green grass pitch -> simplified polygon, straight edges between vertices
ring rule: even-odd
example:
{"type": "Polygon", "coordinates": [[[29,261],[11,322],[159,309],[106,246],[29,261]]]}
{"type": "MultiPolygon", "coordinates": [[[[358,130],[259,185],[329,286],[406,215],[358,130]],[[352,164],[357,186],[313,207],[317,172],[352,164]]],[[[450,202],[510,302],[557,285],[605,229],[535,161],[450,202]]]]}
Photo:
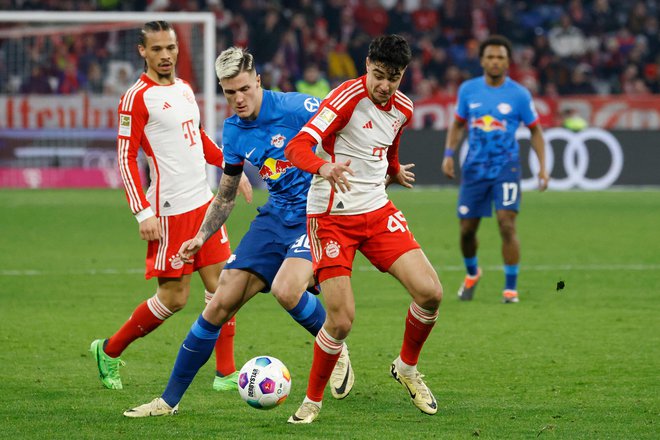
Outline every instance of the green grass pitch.
{"type": "MultiPolygon", "coordinates": [[[[139,240],[137,227],[121,191],[0,191],[0,438],[131,439],[308,439],[467,439],[472,438],[633,439],[660,438],[660,191],[565,192],[525,193],[518,226],[522,249],[519,305],[500,304],[503,282],[499,238],[493,218],[482,221],[479,258],[485,273],[472,303],[460,303],[455,296],[463,275],[455,213],[456,190],[393,190],[391,194],[441,278],[445,292],[439,320],[422,353],[419,366],[441,406],[437,416],[426,416],[412,406],[404,389],[389,377],[388,369],[400,346],[409,298],[395,280],[372,269],[363,257],[357,258],[353,277],[357,312],[349,342],[356,375],[354,391],[344,401],[334,401],[328,392],[318,421],[309,426],[291,426],[285,421],[303,399],[311,361],[312,338],[292,321],[268,294],[256,297],[237,316],[236,356],[238,365],[255,355],[268,354],[283,360],[292,373],[292,394],[280,408],[262,412],[245,405],[237,394],[212,391],[213,361],[204,366],[182,401],[178,417],[132,420],[124,418],[121,411],[159,396],[165,386],[181,341],[203,306],[203,287],[196,276],[188,306],[148,337],[135,342],[122,356],[128,365],[121,369],[125,390],[113,391],[102,388],[87,348],[93,339],[109,336],[127,319],[135,306],[155,292],[155,282],[142,279],[145,244],[139,240]],[[566,283],[563,291],[555,289],[559,281],[566,283]]],[[[232,245],[236,245],[256,211],[241,200],[228,222],[232,245]]],[[[256,193],[256,204],[265,201],[265,193],[256,193]]]]}

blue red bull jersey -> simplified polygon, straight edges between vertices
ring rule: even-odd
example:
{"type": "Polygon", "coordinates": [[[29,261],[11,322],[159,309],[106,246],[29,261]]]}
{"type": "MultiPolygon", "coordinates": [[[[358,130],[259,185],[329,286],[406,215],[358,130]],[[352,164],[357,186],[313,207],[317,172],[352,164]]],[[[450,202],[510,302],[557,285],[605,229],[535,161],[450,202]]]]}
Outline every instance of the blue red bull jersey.
{"type": "Polygon", "coordinates": [[[268,205],[286,212],[289,222],[305,221],[307,195],[312,175],[296,168],[284,157],[284,147],[300,130],[317,111],[320,104],[320,99],[308,95],[297,93],[284,93],[264,90],[262,103],[258,117],[254,120],[244,120],[235,115],[225,120],[223,128],[223,151],[226,164],[242,165],[246,159],[258,169],[261,177],[266,183],[269,193],[268,205]]]}
{"type": "Polygon", "coordinates": [[[464,82],[459,88],[456,112],[456,117],[467,123],[469,150],[462,168],[463,179],[496,178],[505,165],[512,162],[519,163],[519,147],[515,134],[521,122],[529,127],[538,123],[538,117],[529,91],[515,81],[507,77],[501,86],[495,87],[487,85],[484,75],[464,82]]]}

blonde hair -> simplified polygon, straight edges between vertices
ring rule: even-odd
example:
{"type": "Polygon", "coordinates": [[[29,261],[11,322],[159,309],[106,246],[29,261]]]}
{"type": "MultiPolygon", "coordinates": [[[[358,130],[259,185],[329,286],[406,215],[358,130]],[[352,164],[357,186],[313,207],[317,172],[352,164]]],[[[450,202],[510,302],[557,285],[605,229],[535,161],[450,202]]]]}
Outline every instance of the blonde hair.
{"type": "Polygon", "coordinates": [[[219,80],[233,78],[245,71],[252,72],[255,70],[253,57],[247,50],[236,47],[230,47],[220,53],[215,62],[215,68],[216,74],[219,80]]]}

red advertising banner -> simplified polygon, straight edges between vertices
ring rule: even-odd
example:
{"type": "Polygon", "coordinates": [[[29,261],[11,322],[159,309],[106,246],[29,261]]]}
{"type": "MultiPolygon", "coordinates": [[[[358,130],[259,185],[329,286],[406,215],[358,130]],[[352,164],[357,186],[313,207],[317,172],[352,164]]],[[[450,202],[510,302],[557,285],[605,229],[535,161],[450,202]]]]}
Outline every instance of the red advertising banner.
{"type": "MultiPolygon", "coordinates": [[[[649,95],[642,97],[628,97],[619,95],[605,97],[583,96],[574,96],[556,99],[550,98],[535,98],[534,102],[542,123],[543,127],[555,127],[561,125],[562,113],[568,109],[573,109],[593,127],[623,130],[660,130],[660,95],[649,95]]],[[[455,102],[453,98],[438,98],[415,101],[415,112],[412,127],[417,129],[426,128],[441,130],[447,129],[449,123],[453,118],[455,102]]]]}
{"type": "MultiPolygon", "coordinates": [[[[118,101],[115,97],[95,96],[82,94],[70,96],[24,95],[0,95],[0,130],[9,129],[114,129],[116,125],[116,112],[118,101]]],[[[651,95],[636,97],[613,95],[608,97],[574,96],[555,99],[551,98],[535,98],[535,103],[544,127],[560,126],[562,111],[569,108],[575,109],[593,127],[626,130],[660,130],[660,95],[651,95]]],[[[429,128],[439,130],[446,129],[453,116],[454,102],[453,98],[435,98],[415,101],[415,113],[411,128],[429,128]]],[[[223,119],[232,113],[222,97],[218,97],[216,108],[219,128],[223,119]]],[[[199,107],[203,109],[202,98],[198,97],[199,107]]]]}

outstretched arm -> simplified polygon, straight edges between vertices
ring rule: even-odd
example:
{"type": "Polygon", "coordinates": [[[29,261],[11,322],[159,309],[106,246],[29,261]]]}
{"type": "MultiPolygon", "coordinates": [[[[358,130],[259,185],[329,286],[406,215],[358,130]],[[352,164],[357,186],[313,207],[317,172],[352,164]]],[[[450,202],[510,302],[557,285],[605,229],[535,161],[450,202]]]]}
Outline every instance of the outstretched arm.
{"type": "Polygon", "coordinates": [[[208,239],[219,230],[226,221],[233,209],[241,178],[242,172],[234,176],[226,174],[222,175],[217,193],[213,201],[207,210],[202,225],[194,238],[186,241],[181,246],[179,250],[179,255],[184,261],[197,252],[208,239]]]}
{"type": "Polygon", "coordinates": [[[344,172],[354,176],[354,172],[350,167],[350,161],[334,163],[327,162],[315,155],[312,149],[316,142],[313,136],[308,133],[301,131],[291,140],[285,149],[285,156],[293,165],[302,170],[313,174],[317,174],[329,181],[333,191],[337,192],[339,190],[343,193],[350,191],[350,184],[344,172]]]}
{"type": "Polygon", "coordinates": [[[196,237],[201,238],[204,242],[211,236],[219,230],[226,221],[234,206],[237,193],[239,186],[241,175],[231,176],[224,174],[221,178],[217,194],[206,213],[204,220],[196,237]]]}

